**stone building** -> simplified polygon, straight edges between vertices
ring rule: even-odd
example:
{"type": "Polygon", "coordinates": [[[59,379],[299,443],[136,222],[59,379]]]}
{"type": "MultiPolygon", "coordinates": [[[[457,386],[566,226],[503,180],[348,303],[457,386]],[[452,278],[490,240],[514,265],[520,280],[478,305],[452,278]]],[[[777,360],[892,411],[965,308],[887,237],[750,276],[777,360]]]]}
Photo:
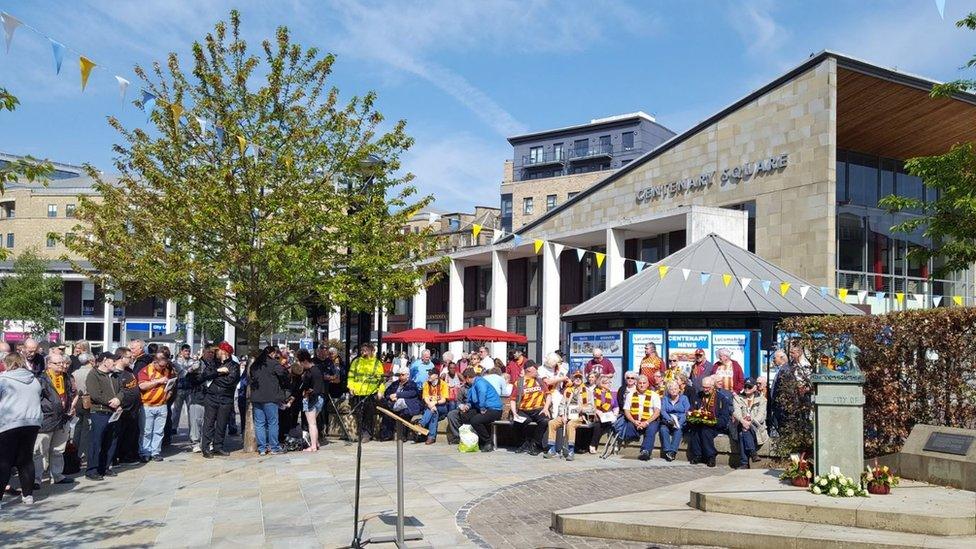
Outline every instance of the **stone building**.
{"type": "MultiPolygon", "coordinates": [[[[930,278],[937,264],[916,264],[905,256],[911,247],[936,245],[922,235],[894,233],[889,228],[913,213],[891,215],[878,208],[878,199],[891,193],[926,198],[935,196],[920,179],[907,175],[901,164],[910,157],[943,153],[957,143],[976,139],[976,95],[962,94],[946,100],[928,98],[933,81],[827,51],[817,54],[682,133],[675,136],[532,219],[496,243],[451,252],[448,276],[414,297],[408,313],[411,326],[454,330],[479,323],[527,335],[529,356],[539,360],[546,352],[567,347],[568,326],[561,321],[561,313],[633,275],[638,261],[652,263],[713,232],[832,294],[842,288],[845,301],[877,313],[904,308],[953,305],[946,296],[956,296],[963,304],[973,305],[973,269],[943,281],[930,278]],[[594,253],[578,254],[574,248],[606,254],[598,265],[594,253]]],[[[613,320],[588,325],[589,330],[614,329],[613,320]]],[[[505,345],[496,345],[493,356],[505,356],[505,345]]]]}

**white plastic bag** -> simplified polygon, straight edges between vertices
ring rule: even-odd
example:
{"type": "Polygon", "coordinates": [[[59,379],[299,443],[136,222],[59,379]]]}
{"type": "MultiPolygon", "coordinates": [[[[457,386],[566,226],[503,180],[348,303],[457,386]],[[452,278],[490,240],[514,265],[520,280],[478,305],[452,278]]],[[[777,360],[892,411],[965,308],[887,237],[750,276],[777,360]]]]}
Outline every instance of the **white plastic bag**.
{"type": "Polygon", "coordinates": [[[471,425],[465,424],[459,428],[460,443],[458,448],[460,452],[479,452],[479,440],[471,425]]]}

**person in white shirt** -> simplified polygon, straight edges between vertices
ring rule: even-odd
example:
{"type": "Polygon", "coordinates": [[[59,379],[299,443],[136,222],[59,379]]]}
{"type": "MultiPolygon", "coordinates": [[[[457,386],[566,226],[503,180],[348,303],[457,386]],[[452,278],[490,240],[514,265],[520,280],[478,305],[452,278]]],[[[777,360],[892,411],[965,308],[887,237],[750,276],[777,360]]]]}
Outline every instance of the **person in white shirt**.
{"type": "Polygon", "coordinates": [[[481,345],[478,350],[478,355],[480,359],[480,363],[485,370],[489,369],[494,368],[495,364],[494,359],[490,354],[487,346],[481,345]]]}

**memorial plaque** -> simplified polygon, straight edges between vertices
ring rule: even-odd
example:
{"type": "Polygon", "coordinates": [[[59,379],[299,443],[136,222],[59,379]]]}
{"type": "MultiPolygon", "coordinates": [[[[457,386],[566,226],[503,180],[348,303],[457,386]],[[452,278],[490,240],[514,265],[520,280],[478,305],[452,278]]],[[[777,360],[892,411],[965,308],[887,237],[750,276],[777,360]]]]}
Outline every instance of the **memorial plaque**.
{"type": "Polygon", "coordinates": [[[923,448],[924,451],[943,453],[965,456],[968,452],[971,445],[976,437],[968,435],[961,435],[935,431],[930,434],[923,448]]]}

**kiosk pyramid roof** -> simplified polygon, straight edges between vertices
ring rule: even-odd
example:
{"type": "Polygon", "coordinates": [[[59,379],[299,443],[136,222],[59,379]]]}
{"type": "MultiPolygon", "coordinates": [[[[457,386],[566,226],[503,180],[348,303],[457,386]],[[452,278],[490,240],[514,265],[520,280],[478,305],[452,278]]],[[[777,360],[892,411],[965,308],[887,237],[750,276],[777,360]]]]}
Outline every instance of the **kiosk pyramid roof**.
{"type": "Polygon", "coordinates": [[[616,318],[653,315],[658,316],[697,316],[710,314],[752,316],[822,315],[826,314],[849,315],[865,314],[859,309],[843,302],[829,292],[824,297],[819,286],[815,286],[715,234],[709,235],[654,264],[612,288],[567,311],[562,318],[571,321],[589,318],[616,318]],[[780,292],[780,285],[783,281],[792,285],[784,297],[780,292]],[[660,277],[660,266],[668,266],[665,277],[660,277]],[[728,285],[724,284],[723,275],[734,277],[728,285]],[[802,299],[799,291],[805,286],[810,287],[802,299]],[[702,284],[702,273],[710,274],[706,283],[702,284]],[[769,281],[768,293],[763,287],[763,281],[769,281]],[[750,279],[744,289],[743,279],[750,279]],[[684,273],[685,268],[690,271],[686,279],[684,273]]]}

